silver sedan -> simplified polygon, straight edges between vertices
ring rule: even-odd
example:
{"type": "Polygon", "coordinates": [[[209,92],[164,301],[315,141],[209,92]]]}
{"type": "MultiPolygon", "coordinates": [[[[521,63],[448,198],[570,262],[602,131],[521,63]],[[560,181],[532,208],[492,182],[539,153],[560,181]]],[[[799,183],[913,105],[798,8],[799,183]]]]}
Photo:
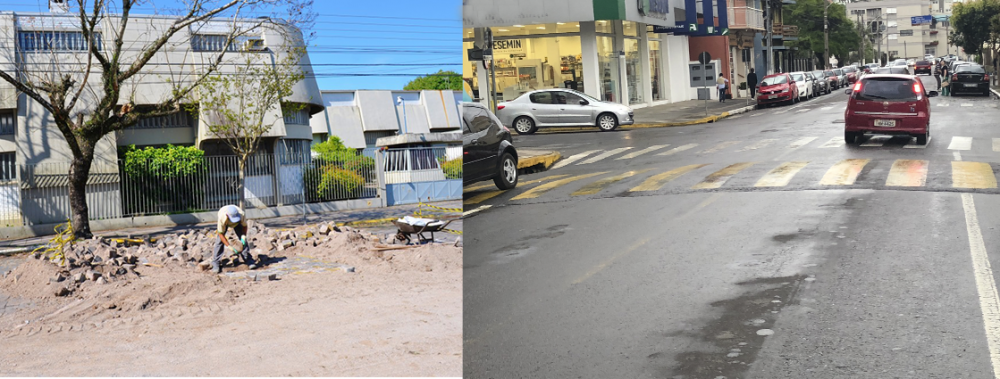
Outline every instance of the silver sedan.
{"type": "Polygon", "coordinates": [[[511,101],[498,104],[496,115],[504,125],[509,125],[520,134],[532,134],[540,127],[563,126],[596,126],[602,131],[612,131],[620,125],[630,125],[634,123],[632,109],[625,105],[601,101],[578,91],[567,89],[547,89],[528,92],[511,101]]]}

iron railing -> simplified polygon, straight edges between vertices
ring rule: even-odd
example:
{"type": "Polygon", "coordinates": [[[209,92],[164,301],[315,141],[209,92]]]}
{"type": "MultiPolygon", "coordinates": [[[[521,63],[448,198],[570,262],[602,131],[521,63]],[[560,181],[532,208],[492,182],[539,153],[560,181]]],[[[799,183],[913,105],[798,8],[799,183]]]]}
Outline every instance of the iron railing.
{"type": "Polygon", "coordinates": [[[420,148],[392,149],[384,151],[383,169],[385,173],[385,183],[390,184],[435,181],[450,179],[461,179],[462,172],[461,152],[452,148],[438,147],[424,147],[420,148]]]}
{"type": "Polygon", "coordinates": [[[737,6],[728,6],[729,28],[733,29],[765,30],[765,24],[762,10],[747,6],[737,6]]]}

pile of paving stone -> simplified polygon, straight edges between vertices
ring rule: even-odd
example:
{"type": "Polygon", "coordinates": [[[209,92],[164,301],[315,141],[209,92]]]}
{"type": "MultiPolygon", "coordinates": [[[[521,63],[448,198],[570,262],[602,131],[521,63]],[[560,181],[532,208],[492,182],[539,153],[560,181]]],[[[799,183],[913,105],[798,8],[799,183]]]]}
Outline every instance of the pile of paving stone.
{"type": "MultiPolygon", "coordinates": [[[[214,227],[156,236],[126,237],[106,237],[96,236],[92,239],[75,242],[72,247],[67,246],[66,263],[50,282],[60,284],[55,291],[55,296],[66,296],[87,281],[103,284],[122,279],[137,278],[141,276],[137,269],[149,267],[161,268],[170,266],[181,267],[196,267],[201,270],[209,270],[214,246],[218,239],[214,227]]],[[[297,246],[306,248],[320,246],[335,233],[346,233],[348,240],[355,244],[364,241],[380,242],[384,238],[347,227],[342,228],[330,223],[325,223],[280,230],[272,229],[251,220],[249,224],[248,243],[251,254],[262,264],[266,264],[271,256],[297,246]]],[[[235,263],[236,258],[230,249],[221,262],[224,266],[235,263]]],[[[40,252],[31,255],[36,259],[45,259],[44,255],[40,252]]],[[[226,236],[232,238],[232,232],[226,236]]]]}

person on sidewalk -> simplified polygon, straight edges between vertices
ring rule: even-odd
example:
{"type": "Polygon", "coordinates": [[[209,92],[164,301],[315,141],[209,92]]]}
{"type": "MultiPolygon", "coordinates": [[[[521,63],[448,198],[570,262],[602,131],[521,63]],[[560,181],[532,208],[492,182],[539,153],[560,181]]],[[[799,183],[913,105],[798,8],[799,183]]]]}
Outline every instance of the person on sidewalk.
{"type": "Polygon", "coordinates": [[[246,243],[247,225],[244,215],[244,211],[235,205],[226,205],[219,210],[218,217],[217,231],[220,239],[215,243],[211,265],[214,273],[221,273],[221,267],[219,263],[224,251],[227,247],[240,256],[244,263],[248,264],[250,270],[255,270],[257,266],[250,253],[246,243]],[[239,248],[233,247],[229,240],[225,236],[229,228],[233,228],[234,232],[240,243],[239,248]]]}
{"type": "Polygon", "coordinates": [[[719,95],[719,101],[724,103],[725,97],[725,93],[727,86],[728,80],[720,73],[717,80],[717,84],[719,95]]]}
{"type": "Polygon", "coordinates": [[[942,75],[941,92],[941,96],[950,96],[950,92],[951,79],[948,71],[946,67],[942,71],[942,75]]]}
{"type": "Polygon", "coordinates": [[[756,86],[758,82],[757,76],[753,68],[750,68],[747,77],[747,84],[749,92],[751,99],[755,99],[756,86]]]}

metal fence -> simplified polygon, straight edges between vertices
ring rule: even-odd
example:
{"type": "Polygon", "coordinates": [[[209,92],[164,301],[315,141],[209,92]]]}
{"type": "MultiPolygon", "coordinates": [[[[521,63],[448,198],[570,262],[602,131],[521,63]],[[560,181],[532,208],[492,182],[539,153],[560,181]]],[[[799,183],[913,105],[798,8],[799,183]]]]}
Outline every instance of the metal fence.
{"type": "Polygon", "coordinates": [[[450,179],[462,179],[461,147],[456,148],[436,147],[420,148],[392,149],[384,151],[383,169],[385,173],[385,180],[387,184],[409,183],[435,181],[450,179]]]}
{"type": "MultiPolygon", "coordinates": [[[[90,218],[94,220],[178,213],[189,213],[216,210],[227,204],[237,204],[239,197],[239,164],[236,156],[210,156],[181,166],[153,161],[138,162],[121,160],[93,164],[87,186],[87,198],[90,218]]],[[[257,155],[250,158],[245,167],[244,192],[246,208],[259,208],[286,205],[377,197],[379,188],[375,149],[344,153],[329,159],[272,155],[257,155]]],[[[0,181],[0,227],[64,222],[71,214],[68,192],[70,163],[54,163],[14,166],[13,162],[0,161],[5,171],[17,173],[17,177],[0,181]]]]}

